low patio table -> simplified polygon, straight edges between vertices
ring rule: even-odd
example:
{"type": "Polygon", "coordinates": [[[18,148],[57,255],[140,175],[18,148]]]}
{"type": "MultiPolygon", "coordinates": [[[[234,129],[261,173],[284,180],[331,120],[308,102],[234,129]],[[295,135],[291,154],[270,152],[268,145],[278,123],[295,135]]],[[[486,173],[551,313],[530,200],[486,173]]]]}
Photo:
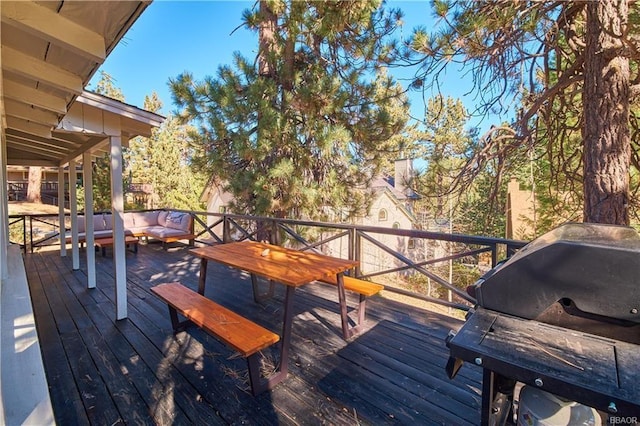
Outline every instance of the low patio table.
{"type": "MultiPolygon", "coordinates": [[[[201,259],[198,293],[204,295],[208,261],[212,261],[246,271],[254,275],[263,277],[273,282],[277,282],[286,285],[283,325],[281,336],[280,373],[286,376],[288,368],[288,352],[290,343],[293,314],[293,301],[296,288],[328,276],[336,276],[343,335],[346,340],[354,334],[355,329],[349,327],[349,323],[343,277],[344,272],[357,266],[358,262],[354,260],[341,259],[315,253],[289,249],[261,242],[243,241],[212,246],[200,247],[189,251],[201,259]]],[[[257,289],[254,282],[254,298],[257,289]]]]}
{"type": "MultiPolygon", "coordinates": [[[[113,246],[114,241],[113,237],[106,237],[104,238],[99,238],[94,241],[95,246],[101,248],[102,256],[106,256],[106,248],[113,246]]],[[[131,245],[133,246],[133,251],[137,254],[137,248],[138,240],[136,237],[129,235],[125,235],[125,246],[128,247],[131,245]]]]}

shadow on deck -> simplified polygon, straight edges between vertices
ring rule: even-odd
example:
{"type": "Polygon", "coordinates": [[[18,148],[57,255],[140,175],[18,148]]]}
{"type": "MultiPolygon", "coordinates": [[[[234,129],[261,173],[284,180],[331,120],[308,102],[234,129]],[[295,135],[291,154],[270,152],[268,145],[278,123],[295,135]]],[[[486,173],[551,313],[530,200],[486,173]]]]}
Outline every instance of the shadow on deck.
{"type": "MultiPolygon", "coordinates": [[[[457,320],[380,297],[371,298],[367,307],[368,329],[347,343],[342,339],[335,287],[317,284],[307,285],[296,291],[289,377],[274,389],[255,398],[250,395],[245,360],[196,327],[173,336],[167,307],[150,293],[149,288],[162,282],[179,281],[193,289],[197,288],[199,261],[184,248],[174,247],[165,252],[158,244],[141,245],[137,254],[127,253],[128,319],[115,321],[114,267],[111,257],[97,256],[97,289],[87,289],[84,264],[79,271],[72,271],[70,258],[61,258],[57,251],[25,255],[25,263],[53,408],[57,424],[208,424],[477,424],[480,418],[481,369],[464,367],[453,382],[447,378],[444,368],[449,353],[443,341],[450,329],[458,329],[462,323],[457,320]]],[[[282,316],[283,285],[278,287],[275,298],[263,305],[253,302],[250,277],[237,271],[209,262],[207,296],[270,329],[279,333],[282,316]]],[[[265,369],[276,355],[273,350],[263,353],[265,369]]],[[[351,294],[349,306],[356,306],[356,297],[351,294]]]]}

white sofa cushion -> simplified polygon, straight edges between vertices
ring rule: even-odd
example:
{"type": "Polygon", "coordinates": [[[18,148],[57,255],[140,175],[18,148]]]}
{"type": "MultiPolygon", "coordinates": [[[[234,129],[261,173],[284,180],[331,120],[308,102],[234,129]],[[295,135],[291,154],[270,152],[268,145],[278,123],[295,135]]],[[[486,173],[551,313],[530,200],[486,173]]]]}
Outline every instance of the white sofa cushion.
{"type": "MultiPolygon", "coordinates": [[[[134,212],[125,212],[124,219],[125,234],[129,235],[133,234],[137,236],[144,235],[161,238],[186,235],[190,233],[193,219],[189,213],[161,211],[134,212]]],[[[112,236],[112,215],[108,213],[101,213],[93,216],[95,238],[103,238],[112,236]]],[[[85,239],[85,217],[81,214],[78,218],[78,229],[80,238],[85,239]]]]}
{"type": "MultiPolygon", "coordinates": [[[[93,216],[93,225],[94,231],[99,231],[110,230],[112,226],[110,221],[110,215],[106,216],[103,214],[97,214],[93,216]],[[107,224],[105,219],[109,220],[107,224]]],[[[85,220],[85,215],[78,215],[77,220],[78,232],[84,233],[86,231],[85,220]]]]}
{"type": "Polygon", "coordinates": [[[135,228],[135,214],[130,212],[126,212],[125,214],[124,212],[124,220],[123,218],[125,230],[126,229],[130,229],[135,228]]]}
{"type": "Polygon", "coordinates": [[[136,212],[134,218],[134,223],[136,228],[146,227],[153,226],[158,226],[158,221],[159,211],[149,211],[145,212],[136,212]]]}
{"type": "Polygon", "coordinates": [[[99,214],[93,215],[93,221],[94,231],[100,231],[111,230],[112,226],[111,215],[99,214]]]}
{"type": "Polygon", "coordinates": [[[186,213],[170,212],[166,218],[165,227],[183,231],[188,232],[190,227],[190,215],[186,213]]]}
{"type": "Polygon", "coordinates": [[[162,238],[181,235],[183,235],[186,233],[182,230],[159,226],[155,226],[157,227],[153,227],[147,228],[146,234],[152,237],[158,237],[162,238]]]}
{"type": "Polygon", "coordinates": [[[160,211],[158,215],[158,220],[157,225],[164,227],[166,226],[166,219],[169,214],[169,212],[167,211],[160,211]]]}

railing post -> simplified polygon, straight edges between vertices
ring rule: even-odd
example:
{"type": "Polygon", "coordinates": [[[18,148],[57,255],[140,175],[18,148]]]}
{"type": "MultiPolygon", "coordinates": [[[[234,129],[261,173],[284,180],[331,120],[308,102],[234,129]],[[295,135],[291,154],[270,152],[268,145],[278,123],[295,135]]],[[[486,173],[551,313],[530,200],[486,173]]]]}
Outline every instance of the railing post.
{"type": "Polygon", "coordinates": [[[275,245],[280,245],[281,241],[278,223],[278,219],[274,218],[272,221],[272,228],[270,242],[275,245]]]}
{"type": "MultiPolygon", "coordinates": [[[[189,212],[188,214],[190,215],[191,219],[190,230],[190,234],[195,235],[196,216],[195,212],[189,212]]],[[[195,238],[189,240],[189,244],[191,247],[195,246],[195,238]]]]}
{"type": "Polygon", "coordinates": [[[358,261],[358,265],[355,271],[356,276],[361,276],[361,268],[360,264],[361,256],[361,249],[362,239],[359,233],[355,227],[352,227],[349,232],[349,259],[358,261]]]}
{"type": "MultiPolygon", "coordinates": [[[[31,215],[29,215],[29,224],[30,234],[29,238],[30,246],[29,244],[30,250],[30,252],[33,253],[33,220],[31,215]]],[[[25,254],[26,252],[26,247],[25,249],[25,254]]],[[[25,243],[26,245],[26,241],[25,239],[25,243]]]]}
{"type": "Polygon", "coordinates": [[[492,257],[492,268],[496,266],[498,262],[497,259],[498,254],[497,251],[497,245],[498,244],[494,243],[491,245],[492,251],[491,249],[492,257]]]}
{"type": "Polygon", "coordinates": [[[228,243],[231,241],[230,228],[230,224],[227,215],[223,215],[223,243],[228,243]]]}

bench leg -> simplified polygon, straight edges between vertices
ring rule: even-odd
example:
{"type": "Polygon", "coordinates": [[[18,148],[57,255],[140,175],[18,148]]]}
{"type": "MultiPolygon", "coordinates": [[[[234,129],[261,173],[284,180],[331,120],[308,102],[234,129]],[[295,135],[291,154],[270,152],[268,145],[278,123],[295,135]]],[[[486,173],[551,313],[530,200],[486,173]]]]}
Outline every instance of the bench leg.
{"type": "Polygon", "coordinates": [[[356,335],[361,331],[364,323],[366,310],[366,298],[364,295],[360,295],[358,310],[358,316],[357,323],[352,326],[348,313],[344,283],[342,273],[338,277],[338,292],[340,308],[341,322],[342,324],[343,338],[347,340],[356,335]]]}
{"type": "Polygon", "coordinates": [[[177,332],[180,327],[180,322],[179,322],[177,313],[176,309],[169,305],[168,307],[171,321],[174,332],[177,332]]]}
{"type": "Polygon", "coordinates": [[[366,306],[366,298],[364,295],[360,294],[359,300],[358,313],[358,325],[364,324],[365,320],[366,306]]]}
{"type": "Polygon", "coordinates": [[[261,379],[260,366],[259,360],[260,356],[260,352],[257,352],[248,357],[247,356],[247,361],[250,383],[252,394],[255,396],[267,390],[268,388],[265,381],[264,383],[261,379]]]}
{"type": "Polygon", "coordinates": [[[180,321],[179,320],[178,315],[176,309],[169,305],[168,304],[170,318],[171,320],[173,331],[174,329],[174,334],[179,332],[185,329],[186,326],[192,322],[190,320],[180,321]]]}
{"type": "Polygon", "coordinates": [[[343,338],[346,340],[350,338],[353,334],[353,328],[350,327],[348,314],[347,309],[346,296],[344,287],[343,274],[339,274],[337,278],[338,282],[338,294],[342,327],[343,334],[343,338]]]}

